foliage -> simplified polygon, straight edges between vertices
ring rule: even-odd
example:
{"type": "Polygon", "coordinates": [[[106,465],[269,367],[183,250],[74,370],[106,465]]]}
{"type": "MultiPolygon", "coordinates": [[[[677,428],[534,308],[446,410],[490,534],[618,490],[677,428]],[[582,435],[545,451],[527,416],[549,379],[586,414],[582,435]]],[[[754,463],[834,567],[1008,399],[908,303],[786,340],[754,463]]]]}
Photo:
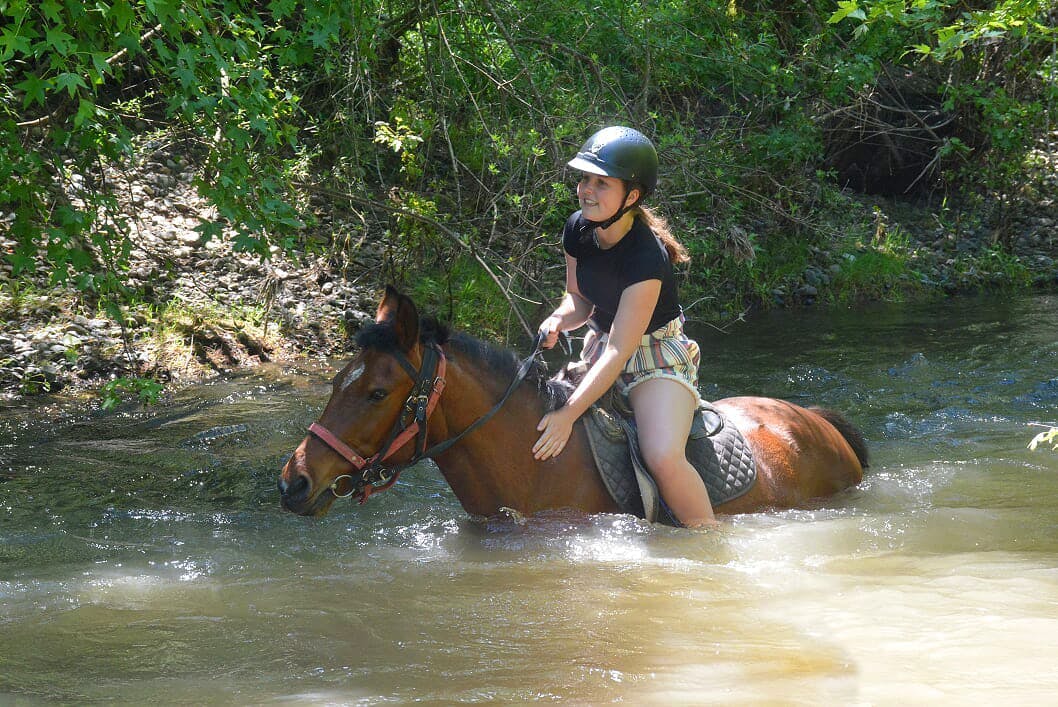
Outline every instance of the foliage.
{"type": "Polygon", "coordinates": [[[1025,287],[1032,281],[1032,274],[1021,260],[999,248],[993,247],[972,257],[957,258],[953,268],[954,273],[965,280],[979,283],[990,288],[1011,290],[1025,287]]]}
{"type": "Polygon", "coordinates": [[[429,276],[418,279],[410,293],[416,301],[436,303],[440,307],[439,314],[459,328],[476,332],[480,337],[487,331],[496,338],[502,338],[510,331],[503,331],[498,328],[510,324],[510,310],[494,282],[476,264],[465,257],[458,257],[450,263],[443,276],[429,276]]]}
{"type": "MultiPolygon", "coordinates": [[[[202,153],[206,169],[199,188],[212,198],[224,222],[235,228],[238,247],[268,253],[267,231],[280,236],[302,225],[286,180],[298,151],[298,96],[288,84],[295,69],[312,61],[305,43],[332,41],[338,2],[326,13],[308,11],[294,19],[295,3],[270,2],[268,13],[246,12],[256,3],[229,1],[176,2],[172,0],[129,1],[86,4],[77,0],[1,1],[0,61],[3,90],[0,101],[0,206],[18,247],[8,256],[17,273],[34,270],[41,255],[54,283],[71,282],[84,292],[123,294],[121,279],[132,245],[128,228],[115,209],[115,195],[105,187],[105,166],[131,159],[137,130],[161,120],[184,131],[191,149],[202,153]],[[306,29],[296,42],[282,42],[295,22],[306,29]]],[[[201,224],[208,237],[220,232],[220,222],[201,224]]]]}
{"type": "Polygon", "coordinates": [[[109,410],[121,403],[127,396],[133,396],[143,405],[152,405],[159,402],[163,388],[162,384],[150,379],[139,377],[120,377],[107,382],[102,387],[100,393],[101,401],[100,405],[102,410],[109,410]]]}
{"type": "Polygon", "coordinates": [[[819,252],[850,253],[836,282],[875,295],[915,272],[905,247],[838,235],[822,226],[827,209],[827,114],[902,71],[935,75],[938,105],[958,118],[959,130],[931,144],[941,192],[986,190],[1005,200],[1018,192],[1023,158],[1058,98],[1053,3],[1037,0],[963,3],[946,0],[811,0],[799,4],[730,0],[658,0],[651,3],[463,0],[281,0],[0,0],[0,218],[10,233],[4,255],[20,278],[42,268],[54,282],[74,285],[117,316],[134,239],[108,180],[109,170],[129,164],[147,146],[165,142],[203,166],[197,187],[216,206],[217,218],[198,226],[205,238],[232,237],[237,248],[267,257],[274,247],[302,252],[313,223],[312,197],[326,193],[330,207],[351,210],[354,233],[330,234],[357,243],[381,241],[390,260],[378,275],[418,285],[434,306],[463,297],[457,317],[503,316],[502,307],[479,307],[497,294],[468,261],[451,268],[456,246],[436,225],[449,229],[504,269],[509,288],[537,299],[556,295],[561,282],[556,234],[574,203],[564,160],[597,125],[633,123],[656,139],[665,169],[657,199],[697,258],[685,284],[691,291],[741,304],[767,300],[775,287],[795,287],[809,267],[821,266],[819,252]]]}
{"type": "Polygon", "coordinates": [[[944,71],[945,79],[937,82],[941,110],[959,120],[952,134],[936,137],[935,160],[946,167],[946,185],[988,190],[1004,203],[1025,186],[1024,160],[1035,138],[1052,127],[1049,116],[1058,98],[1055,44],[1058,39],[1054,0],[1006,0],[964,3],[939,0],[840,0],[828,23],[853,27],[851,40],[857,51],[865,51],[880,64],[889,63],[909,70],[944,71]]]}

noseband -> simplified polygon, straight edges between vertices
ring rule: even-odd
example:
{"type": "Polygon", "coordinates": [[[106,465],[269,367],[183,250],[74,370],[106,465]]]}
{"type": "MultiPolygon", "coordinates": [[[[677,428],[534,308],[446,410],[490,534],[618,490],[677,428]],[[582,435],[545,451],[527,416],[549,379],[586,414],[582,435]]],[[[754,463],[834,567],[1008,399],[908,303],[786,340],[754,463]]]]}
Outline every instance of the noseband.
{"type": "Polygon", "coordinates": [[[442,350],[434,344],[424,347],[422,366],[418,371],[399,350],[391,353],[415,382],[391,430],[388,440],[378,452],[366,459],[318,422],[312,423],[308,430],[352,465],[354,473],[338,475],[328,489],[337,497],[344,498],[356,494],[361,505],[374,493],[389,489],[397,480],[401,471],[426,456],[427,421],[437,404],[445,386],[446,358],[442,350]],[[415,451],[411,460],[396,469],[389,469],[382,464],[412,439],[416,438],[415,451]],[[342,493],[339,486],[346,481],[354,484],[349,491],[342,493]],[[405,423],[410,415],[410,424],[405,423]]]}
{"type": "Polygon", "coordinates": [[[541,353],[542,336],[538,335],[534,343],[533,352],[522,361],[516,375],[501,400],[482,416],[457,435],[426,449],[427,423],[445,387],[446,358],[442,350],[435,344],[425,345],[421,369],[417,370],[399,350],[391,353],[415,382],[391,430],[388,441],[373,455],[366,459],[354,449],[318,422],[311,423],[309,431],[353,466],[353,473],[338,475],[328,488],[335,497],[344,498],[356,495],[361,505],[373,494],[387,490],[395,484],[404,468],[446,450],[493,417],[506,402],[526,376],[533,362],[541,353]],[[383,463],[412,439],[416,439],[414,452],[411,459],[395,468],[387,468],[383,463]],[[349,491],[342,493],[340,487],[344,481],[354,485],[349,491]],[[404,423],[410,415],[410,424],[404,423]]]}

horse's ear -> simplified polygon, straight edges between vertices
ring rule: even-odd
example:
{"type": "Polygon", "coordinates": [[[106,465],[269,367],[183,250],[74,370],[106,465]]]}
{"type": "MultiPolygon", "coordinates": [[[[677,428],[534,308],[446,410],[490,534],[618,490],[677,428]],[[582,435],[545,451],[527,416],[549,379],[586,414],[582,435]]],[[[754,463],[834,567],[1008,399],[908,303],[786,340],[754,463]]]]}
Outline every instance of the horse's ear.
{"type": "Polygon", "coordinates": [[[395,319],[401,295],[397,289],[387,283],[385,292],[378,306],[376,314],[376,323],[382,323],[387,320],[395,319]]]}
{"type": "Polygon", "coordinates": [[[385,293],[379,305],[376,316],[376,322],[381,323],[387,321],[391,322],[397,335],[398,341],[402,349],[409,351],[414,347],[418,340],[419,334],[419,316],[412,299],[404,295],[391,285],[387,285],[385,293]]]}

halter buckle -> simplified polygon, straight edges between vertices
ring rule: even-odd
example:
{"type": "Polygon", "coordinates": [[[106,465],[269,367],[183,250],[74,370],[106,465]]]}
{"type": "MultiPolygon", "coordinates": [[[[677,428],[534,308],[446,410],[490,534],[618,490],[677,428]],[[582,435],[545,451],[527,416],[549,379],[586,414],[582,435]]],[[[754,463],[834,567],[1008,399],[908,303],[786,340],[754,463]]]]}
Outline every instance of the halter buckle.
{"type": "Polygon", "coordinates": [[[329,489],[336,498],[346,498],[352,496],[356,491],[356,486],[353,484],[354,478],[351,474],[343,474],[335,478],[329,488],[329,489]],[[345,493],[339,493],[339,484],[343,481],[348,481],[350,484],[350,490],[345,493]]]}

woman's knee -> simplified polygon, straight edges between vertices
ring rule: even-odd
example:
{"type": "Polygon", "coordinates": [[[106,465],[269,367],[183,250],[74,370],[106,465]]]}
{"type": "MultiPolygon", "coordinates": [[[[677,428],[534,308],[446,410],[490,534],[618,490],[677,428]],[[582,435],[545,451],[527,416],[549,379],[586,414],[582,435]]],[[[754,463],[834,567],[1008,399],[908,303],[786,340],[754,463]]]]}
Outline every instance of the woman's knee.
{"type": "Polygon", "coordinates": [[[653,474],[663,477],[673,474],[681,474],[687,462],[683,449],[677,449],[662,447],[653,447],[649,445],[642,445],[641,450],[646,464],[653,474]]]}

